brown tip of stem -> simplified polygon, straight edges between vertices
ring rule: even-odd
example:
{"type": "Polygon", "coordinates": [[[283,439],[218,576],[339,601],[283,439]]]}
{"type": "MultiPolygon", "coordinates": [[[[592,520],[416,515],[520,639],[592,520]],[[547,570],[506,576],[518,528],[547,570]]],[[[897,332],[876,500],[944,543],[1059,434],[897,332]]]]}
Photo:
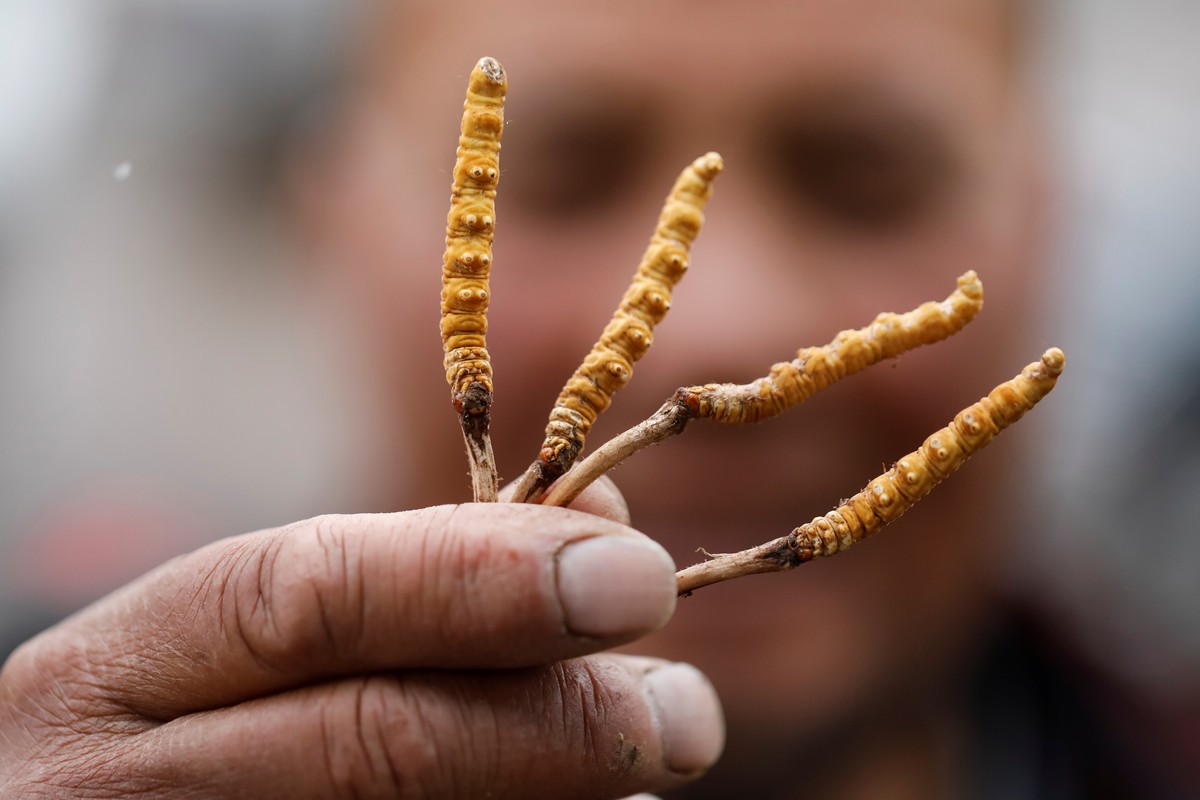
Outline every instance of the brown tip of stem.
{"type": "Polygon", "coordinates": [[[789,571],[805,561],[790,545],[787,536],[748,550],[720,555],[676,572],[677,594],[681,597],[688,596],[698,588],[748,575],[789,571]]]}

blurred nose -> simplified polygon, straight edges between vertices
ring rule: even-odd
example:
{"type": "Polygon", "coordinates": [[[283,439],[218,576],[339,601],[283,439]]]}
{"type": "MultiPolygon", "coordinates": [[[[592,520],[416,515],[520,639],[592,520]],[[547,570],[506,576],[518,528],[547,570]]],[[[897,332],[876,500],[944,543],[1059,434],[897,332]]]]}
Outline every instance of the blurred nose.
{"type": "Polygon", "coordinates": [[[752,174],[742,158],[727,159],[725,172],[719,179],[707,209],[705,225],[693,249],[689,273],[676,292],[671,314],[654,344],[656,384],[669,376],[672,386],[711,382],[745,382],[765,373],[770,363],[791,358],[798,346],[827,341],[836,330],[829,304],[820,302],[819,292],[807,292],[804,287],[821,285],[814,273],[817,269],[798,231],[788,225],[787,213],[752,174]]]}

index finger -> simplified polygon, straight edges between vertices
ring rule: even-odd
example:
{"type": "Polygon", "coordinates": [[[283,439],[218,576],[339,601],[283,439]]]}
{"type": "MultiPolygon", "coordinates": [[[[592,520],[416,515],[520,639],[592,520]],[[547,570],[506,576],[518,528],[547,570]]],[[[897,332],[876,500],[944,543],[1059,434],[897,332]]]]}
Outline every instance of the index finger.
{"type": "MultiPolygon", "coordinates": [[[[570,508],[605,518],[627,525],[631,523],[629,508],[622,494],[614,482],[606,475],[602,475],[583,489],[581,493],[567,505],[570,508]]],[[[510,502],[517,484],[511,483],[499,491],[499,501],[510,502]]]]}
{"type": "Polygon", "coordinates": [[[548,663],[625,643],[666,623],[675,603],[674,565],[662,547],[624,525],[568,509],[512,504],[467,504],[392,514],[321,517],[284,528],[221,541],[169,563],[34,640],[14,656],[5,672],[27,670],[80,684],[125,709],[160,720],[217,707],[337,676],[404,668],[514,667],[548,663]]]}

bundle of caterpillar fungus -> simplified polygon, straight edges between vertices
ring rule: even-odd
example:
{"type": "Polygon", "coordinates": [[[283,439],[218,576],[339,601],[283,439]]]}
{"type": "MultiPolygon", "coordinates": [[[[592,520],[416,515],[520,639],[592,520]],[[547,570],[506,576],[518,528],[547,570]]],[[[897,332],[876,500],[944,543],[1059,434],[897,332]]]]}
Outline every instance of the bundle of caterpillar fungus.
{"type": "MultiPolygon", "coordinates": [[[[611,440],[576,466],[592,424],[632,376],[633,366],[650,348],[654,328],[669,310],[672,290],[687,269],[690,249],[703,223],[703,208],[711,196],[713,180],[723,167],[719,154],[709,152],[683,170],[667,198],[646,252],[616,312],[590,352],[566,383],[552,409],[538,456],[513,487],[513,501],[566,505],[590,483],[636,451],[682,432],[690,419],[705,418],[724,423],[756,422],[776,415],[870,365],[956,333],[975,317],[982,305],[983,287],[973,270],[959,277],[956,290],[942,302],[928,302],[904,314],[883,313],[865,328],[841,331],[828,345],[801,349],[793,360],[774,364],[767,375],[748,384],[709,384],[680,388],[653,416],[611,440]]],[[[472,70],[465,101],[447,225],[441,304],[445,370],[466,443],[475,500],[495,501],[497,477],[489,430],[493,394],[492,369],[485,341],[498,163],[507,77],[497,60],[485,57],[472,70]]],[[[719,555],[676,573],[679,594],[743,575],[789,570],[806,561],[840,552],[898,518],[1002,430],[1015,422],[1052,389],[1065,364],[1062,351],[1053,347],[1014,379],[1000,385],[836,509],[793,530],[790,534],[742,552],[719,555]]]]}

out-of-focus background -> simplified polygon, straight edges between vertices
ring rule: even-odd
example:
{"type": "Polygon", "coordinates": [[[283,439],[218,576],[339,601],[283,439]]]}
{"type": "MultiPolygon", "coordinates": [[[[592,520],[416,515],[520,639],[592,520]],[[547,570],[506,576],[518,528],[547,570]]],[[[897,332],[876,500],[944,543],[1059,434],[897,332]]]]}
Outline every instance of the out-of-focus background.
{"type": "MultiPolygon", "coordinates": [[[[0,5],[0,448],[0,651],[170,556],[209,540],[333,510],[375,510],[379,476],[402,477],[403,464],[381,473],[364,421],[373,411],[358,357],[345,343],[328,299],[312,289],[286,206],[290,168],[330,112],[358,6],[304,0],[10,0],[0,5]]],[[[1012,533],[1012,546],[1029,554],[1013,585],[1053,610],[1070,636],[1112,675],[1184,717],[1200,710],[1200,415],[1200,177],[1200,5],[1179,1],[1059,0],[1036,9],[1036,70],[1059,202],[1054,268],[1043,283],[1047,307],[1055,309],[1048,337],[1069,353],[1069,370],[1053,401],[1031,418],[1045,442],[1035,468],[1025,476],[1029,525],[1012,533]]]]}
{"type": "Polygon", "coordinates": [[[327,316],[299,286],[303,267],[281,212],[289,144],[320,110],[337,78],[349,18],[330,4],[283,0],[260,2],[17,1],[0,4],[0,90],[6,121],[0,134],[0,409],[0,648],[198,542],[355,504],[353,402],[335,327],[320,329],[327,316]]]}

